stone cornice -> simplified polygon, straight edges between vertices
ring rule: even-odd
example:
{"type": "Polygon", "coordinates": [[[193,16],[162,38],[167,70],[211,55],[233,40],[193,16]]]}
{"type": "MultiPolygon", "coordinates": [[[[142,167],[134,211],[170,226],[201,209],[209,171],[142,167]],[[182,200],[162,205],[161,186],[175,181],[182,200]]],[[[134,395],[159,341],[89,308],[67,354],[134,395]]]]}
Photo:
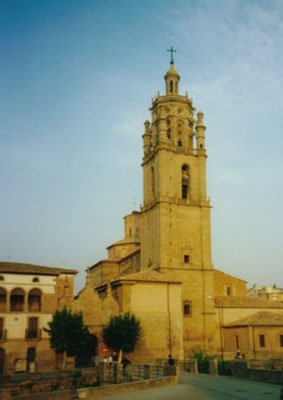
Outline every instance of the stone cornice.
{"type": "Polygon", "coordinates": [[[169,204],[179,205],[191,207],[206,208],[213,208],[210,204],[210,199],[206,200],[202,200],[196,201],[188,199],[184,200],[184,199],[173,198],[168,196],[159,196],[159,197],[155,199],[151,202],[145,205],[140,210],[144,213],[148,211],[154,207],[158,204],[164,203],[169,204]]]}

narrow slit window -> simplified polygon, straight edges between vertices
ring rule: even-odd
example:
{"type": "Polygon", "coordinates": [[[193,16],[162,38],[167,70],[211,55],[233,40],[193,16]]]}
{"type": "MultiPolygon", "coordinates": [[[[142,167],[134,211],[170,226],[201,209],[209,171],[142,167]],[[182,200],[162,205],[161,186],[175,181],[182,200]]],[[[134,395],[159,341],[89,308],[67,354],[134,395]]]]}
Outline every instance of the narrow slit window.
{"type": "Polygon", "coordinates": [[[154,178],[154,169],[155,168],[151,167],[151,184],[152,194],[154,197],[155,193],[154,178]]]}
{"type": "Polygon", "coordinates": [[[235,340],[236,350],[239,350],[239,336],[237,335],[235,335],[235,340]]]}
{"type": "Polygon", "coordinates": [[[189,169],[188,165],[184,164],[182,167],[181,171],[182,175],[182,199],[186,199],[188,198],[189,184],[189,169]]]}

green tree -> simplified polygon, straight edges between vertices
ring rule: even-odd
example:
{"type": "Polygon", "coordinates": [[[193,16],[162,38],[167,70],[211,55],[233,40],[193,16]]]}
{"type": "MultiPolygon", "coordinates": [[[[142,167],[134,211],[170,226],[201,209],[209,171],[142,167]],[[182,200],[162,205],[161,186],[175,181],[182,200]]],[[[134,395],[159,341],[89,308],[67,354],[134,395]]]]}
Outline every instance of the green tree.
{"type": "Polygon", "coordinates": [[[56,353],[63,353],[63,370],[66,366],[66,359],[67,355],[72,356],[76,356],[89,344],[91,337],[87,327],[83,323],[82,313],[73,313],[65,307],[62,311],[56,311],[52,319],[48,324],[49,328],[43,328],[49,334],[50,346],[54,349],[56,353]]]}
{"type": "Polygon", "coordinates": [[[139,336],[141,331],[139,319],[138,321],[135,316],[128,312],[126,313],[115,316],[111,316],[110,320],[107,326],[103,328],[103,338],[105,343],[107,347],[116,351],[119,355],[118,362],[121,362],[123,352],[129,353],[134,351],[139,336]]]}

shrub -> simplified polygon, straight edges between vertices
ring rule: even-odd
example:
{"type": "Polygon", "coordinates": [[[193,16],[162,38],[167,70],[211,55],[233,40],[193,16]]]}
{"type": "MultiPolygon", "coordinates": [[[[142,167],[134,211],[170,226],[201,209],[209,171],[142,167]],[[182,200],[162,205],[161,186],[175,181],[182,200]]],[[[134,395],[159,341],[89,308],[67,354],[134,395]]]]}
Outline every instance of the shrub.
{"type": "Polygon", "coordinates": [[[205,354],[203,350],[195,351],[197,350],[192,350],[193,354],[193,358],[197,360],[198,366],[198,372],[200,373],[204,373],[208,374],[209,372],[209,360],[211,360],[215,357],[214,356],[210,356],[206,354],[205,354]]]}

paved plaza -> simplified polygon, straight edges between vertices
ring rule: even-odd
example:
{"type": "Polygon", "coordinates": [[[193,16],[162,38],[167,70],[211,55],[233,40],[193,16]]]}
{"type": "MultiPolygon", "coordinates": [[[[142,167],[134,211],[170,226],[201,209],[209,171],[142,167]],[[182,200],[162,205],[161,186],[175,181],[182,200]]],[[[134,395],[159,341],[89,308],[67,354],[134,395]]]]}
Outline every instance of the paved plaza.
{"type": "Polygon", "coordinates": [[[180,375],[180,383],[176,385],[136,392],[104,397],[103,399],[116,400],[279,400],[280,396],[280,386],[272,384],[268,384],[243,380],[229,377],[217,376],[186,374],[184,373],[180,375]]]}

